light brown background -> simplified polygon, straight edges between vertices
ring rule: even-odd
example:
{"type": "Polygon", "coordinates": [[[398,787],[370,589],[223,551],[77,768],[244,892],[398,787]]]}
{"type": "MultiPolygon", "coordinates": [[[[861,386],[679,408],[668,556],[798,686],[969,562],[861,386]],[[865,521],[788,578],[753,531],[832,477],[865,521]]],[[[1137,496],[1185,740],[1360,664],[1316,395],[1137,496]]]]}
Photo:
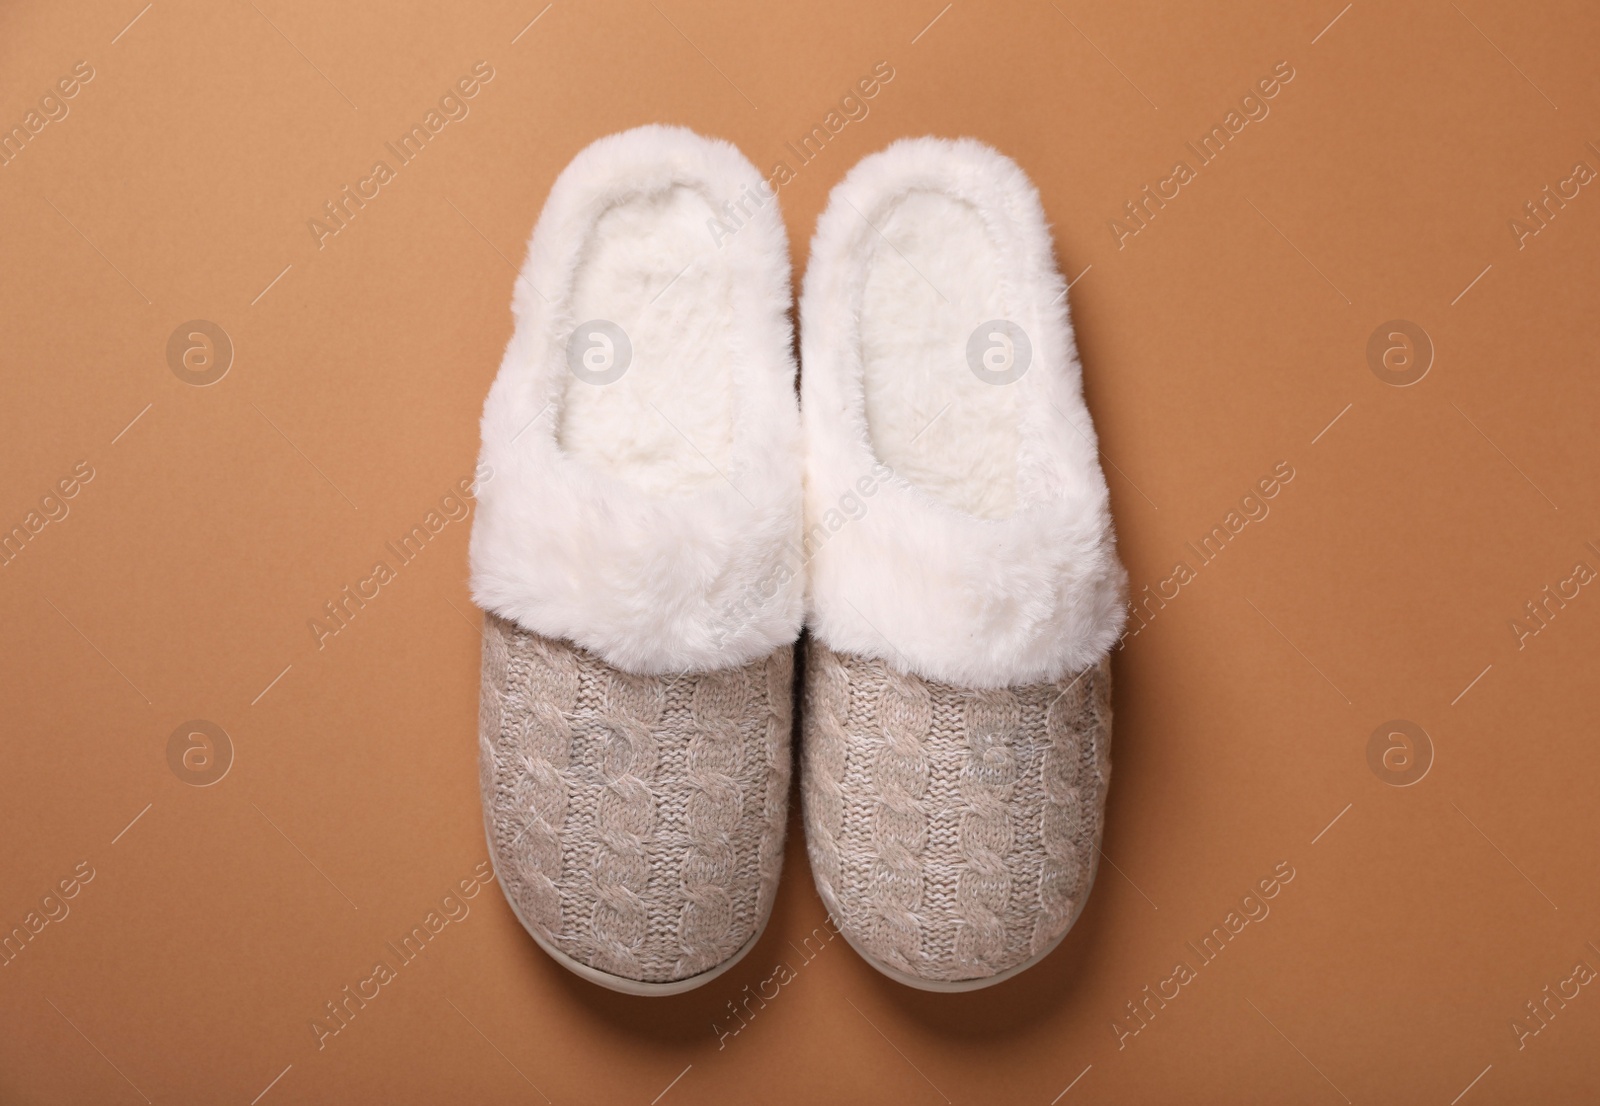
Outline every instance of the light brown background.
{"type": "Polygon", "coordinates": [[[1600,970],[1595,659],[1600,640],[1600,587],[1590,585],[1521,650],[1509,621],[1581,559],[1600,569],[1595,417],[1600,184],[1591,184],[1520,250],[1508,222],[1581,159],[1600,170],[1599,18],[1583,3],[1113,5],[1108,3],[654,4],[327,5],[120,0],[86,5],[9,4],[0,20],[0,121],[9,127],[81,59],[97,76],[1,173],[0,522],[9,530],[80,460],[97,475],[0,575],[4,769],[0,777],[0,924],[15,926],[82,860],[97,874],[0,974],[0,1101],[11,1102],[555,1102],[1494,1103],[1595,1101],[1600,986],[1587,986],[1522,1050],[1509,1022],[1582,959],[1600,970]],[[576,981],[539,953],[491,886],[323,1050],[308,1023],[484,860],[474,737],[479,643],[458,522],[320,651],[306,623],[474,467],[480,406],[508,336],[513,266],[556,173],[594,137],[653,120],[731,138],[764,170],[881,60],[897,75],[781,197],[798,267],[828,190],[856,159],[905,134],[976,135],[1016,158],[1040,186],[1066,274],[1125,561],[1136,589],[1156,582],[1280,460],[1296,478],[1117,658],[1115,773],[1100,881],[1082,919],[1056,955],[1012,983],[964,997],[910,992],[873,973],[840,941],[802,967],[794,946],[822,920],[795,826],[773,922],[749,959],[706,988],[671,1000],[621,997],[576,981]],[[425,153],[322,250],[305,224],[480,59],[497,75],[425,153]],[[1282,59],[1297,73],[1256,122],[1122,250],[1107,224],[1282,59]],[[1120,1050],[1111,1022],[1282,860],[1297,877],[1198,979],[1120,1050]],[[168,371],[168,335],[196,317],[222,325],[238,351],[222,382],[196,389],[168,371]],[[1422,382],[1396,389],[1369,370],[1368,335],[1395,317],[1422,325],[1438,352],[1422,382]],[[237,758],[220,783],[197,789],[167,767],[168,734],[195,717],[224,727],[237,758]],[[1425,728],[1437,758],[1421,783],[1397,789],[1368,768],[1368,735],[1394,717],[1425,728]],[[798,976],[721,1048],[713,1024],[783,960],[798,976]]]}

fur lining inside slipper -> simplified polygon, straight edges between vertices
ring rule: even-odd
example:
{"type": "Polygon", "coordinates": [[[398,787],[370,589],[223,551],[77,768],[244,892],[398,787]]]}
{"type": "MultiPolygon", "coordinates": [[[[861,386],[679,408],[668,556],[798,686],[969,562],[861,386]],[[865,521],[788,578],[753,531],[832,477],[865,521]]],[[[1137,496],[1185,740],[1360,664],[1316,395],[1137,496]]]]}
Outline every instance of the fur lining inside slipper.
{"type": "Polygon", "coordinates": [[[679,128],[649,126],[601,139],[578,154],[555,183],[531,240],[513,300],[516,328],[483,411],[481,461],[493,474],[481,483],[471,545],[472,587],[479,605],[534,632],[582,645],[619,669],[646,676],[742,666],[796,640],[802,613],[802,581],[795,565],[801,514],[799,437],[788,309],[791,299],[787,241],[775,198],[763,188],[759,172],[732,145],[679,128]],[[735,235],[712,232],[729,209],[745,220],[735,235]]]}
{"type": "Polygon", "coordinates": [[[860,162],[835,189],[813,240],[801,305],[810,626],[830,648],[882,660],[927,679],[981,689],[1050,681],[1095,664],[1114,646],[1124,621],[1125,573],[1117,560],[1105,484],[1048,227],[1036,190],[1016,163],[977,141],[906,139],[860,162]]]}

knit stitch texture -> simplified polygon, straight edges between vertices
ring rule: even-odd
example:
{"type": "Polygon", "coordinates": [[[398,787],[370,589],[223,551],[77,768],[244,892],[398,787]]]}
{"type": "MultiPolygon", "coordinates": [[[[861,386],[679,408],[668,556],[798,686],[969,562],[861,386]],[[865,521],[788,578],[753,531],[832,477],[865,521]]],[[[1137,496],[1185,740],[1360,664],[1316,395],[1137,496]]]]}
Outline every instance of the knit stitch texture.
{"type": "Polygon", "coordinates": [[[734,955],[759,931],[772,905],[781,865],[789,781],[793,647],[787,646],[741,668],[651,678],[624,673],[578,646],[537,635],[495,615],[486,615],[480,707],[480,777],[486,825],[499,879],[524,921],[546,943],[585,965],[629,980],[666,984],[710,970],[734,955]]]}
{"type": "Polygon", "coordinates": [[[809,853],[818,891],[844,934],[864,953],[902,972],[930,981],[955,982],[997,975],[1049,950],[1071,925],[1089,888],[1099,853],[1110,770],[1110,659],[1058,681],[993,690],[965,689],[898,672],[883,661],[834,651],[812,637],[806,655],[802,795],[809,853]]]}

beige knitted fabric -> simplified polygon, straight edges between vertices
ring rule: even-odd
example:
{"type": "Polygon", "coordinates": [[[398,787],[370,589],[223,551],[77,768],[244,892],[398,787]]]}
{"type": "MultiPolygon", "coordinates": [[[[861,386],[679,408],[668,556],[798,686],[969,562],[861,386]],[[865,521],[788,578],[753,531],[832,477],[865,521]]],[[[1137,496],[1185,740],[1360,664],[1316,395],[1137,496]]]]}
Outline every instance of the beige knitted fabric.
{"type": "Polygon", "coordinates": [[[1070,926],[1090,886],[1098,856],[1110,766],[1110,660],[1057,682],[985,691],[964,689],[897,672],[882,661],[833,651],[813,638],[806,652],[802,795],[809,853],[818,890],[843,932],[859,950],[893,969],[931,982],[952,983],[998,975],[1048,951],[1070,926]]]}
{"type": "Polygon", "coordinates": [[[793,648],[786,647],[741,668],[675,677],[642,677],[624,673],[577,646],[546,638],[491,614],[485,616],[480,723],[480,777],[486,825],[499,878],[525,924],[547,945],[592,968],[633,982],[670,983],[710,970],[732,957],[761,929],[773,901],[781,863],[789,780],[793,648]]]}

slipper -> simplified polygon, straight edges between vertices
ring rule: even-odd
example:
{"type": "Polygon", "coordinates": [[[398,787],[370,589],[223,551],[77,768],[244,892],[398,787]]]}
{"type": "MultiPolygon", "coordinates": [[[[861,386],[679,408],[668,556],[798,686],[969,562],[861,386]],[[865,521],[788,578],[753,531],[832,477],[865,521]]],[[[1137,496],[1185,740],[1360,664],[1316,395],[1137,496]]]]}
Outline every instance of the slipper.
{"type": "Polygon", "coordinates": [[[557,961],[592,982],[634,994],[667,994],[696,987],[732,966],[756,941],[771,909],[781,863],[789,778],[793,650],[803,612],[802,575],[795,554],[801,519],[801,482],[787,239],[775,200],[750,162],[732,146],[683,129],[651,125],[599,140],[578,154],[552,187],[515,290],[515,331],[485,405],[477,508],[470,548],[473,596],[485,614],[480,722],[481,792],[491,856],[506,897],[531,935],[557,961]]]}
{"type": "Polygon", "coordinates": [[[809,637],[805,669],[802,793],[809,856],[818,891],[849,942],[880,971],[910,986],[964,991],[1000,982],[1041,959],[1063,938],[1084,905],[1096,868],[1110,765],[1110,651],[1123,628],[1126,576],[1116,557],[1107,495],[1051,239],[1036,190],[1016,164],[980,142],[906,139],[859,163],[834,190],[814,237],[801,303],[809,637]]]}

